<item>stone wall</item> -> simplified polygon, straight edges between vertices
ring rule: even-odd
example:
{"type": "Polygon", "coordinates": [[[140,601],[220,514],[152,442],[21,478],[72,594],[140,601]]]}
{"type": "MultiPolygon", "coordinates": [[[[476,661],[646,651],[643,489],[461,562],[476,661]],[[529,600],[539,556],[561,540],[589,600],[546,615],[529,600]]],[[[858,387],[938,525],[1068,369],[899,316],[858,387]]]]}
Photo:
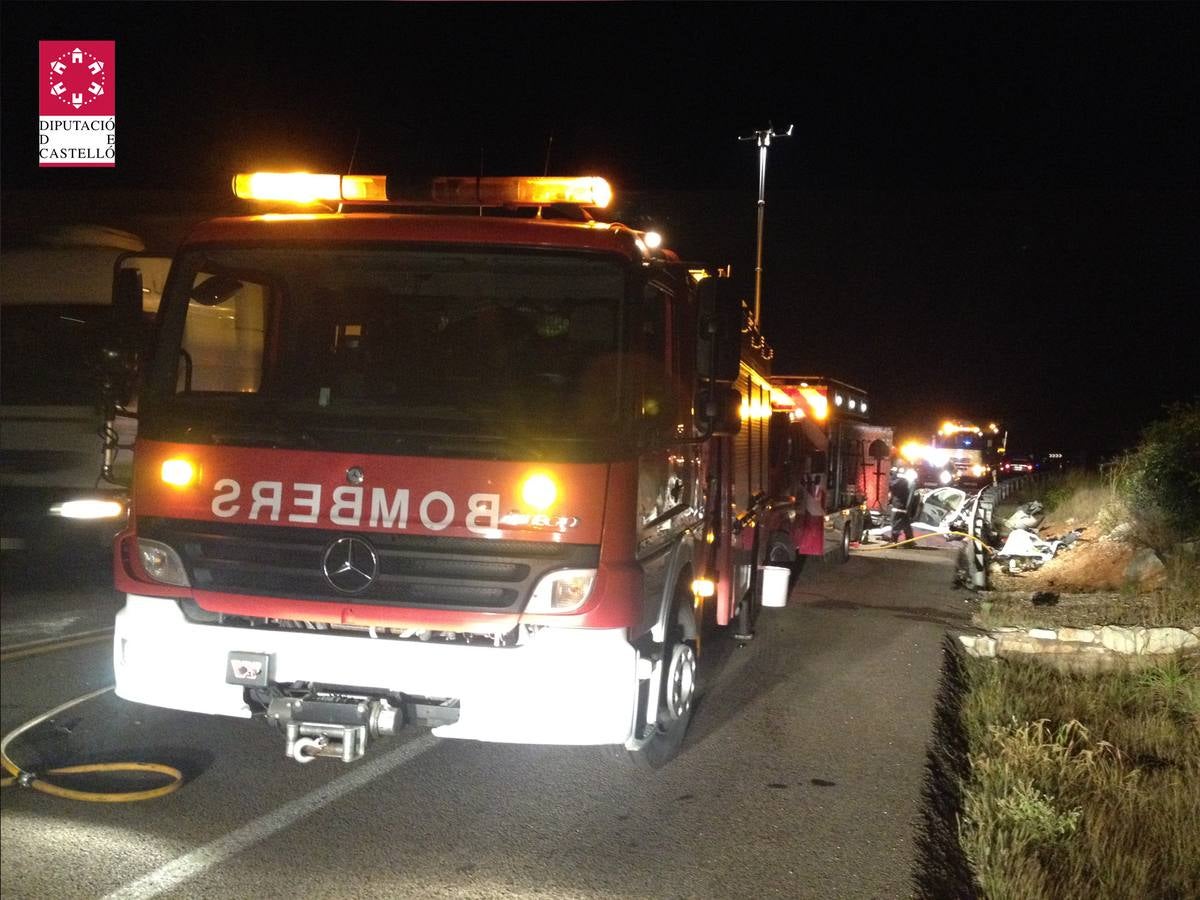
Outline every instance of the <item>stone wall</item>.
{"type": "Polygon", "coordinates": [[[983,634],[960,634],[959,640],[968,654],[976,657],[1034,659],[1064,669],[1078,671],[1096,671],[1128,666],[1134,667],[1158,664],[1180,654],[1200,654],[1200,628],[1153,627],[1106,625],[1081,628],[1034,628],[1000,627],[983,634]]]}

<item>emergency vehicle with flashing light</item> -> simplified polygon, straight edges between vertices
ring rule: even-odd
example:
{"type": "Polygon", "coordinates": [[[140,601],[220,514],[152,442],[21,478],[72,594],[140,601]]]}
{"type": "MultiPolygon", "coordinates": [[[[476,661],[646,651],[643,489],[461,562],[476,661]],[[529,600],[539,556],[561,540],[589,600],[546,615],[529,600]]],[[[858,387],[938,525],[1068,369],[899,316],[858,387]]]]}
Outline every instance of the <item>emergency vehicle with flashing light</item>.
{"type": "Polygon", "coordinates": [[[768,499],[769,347],[718,277],[682,261],[652,236],[591,217],[612,195],[600,178],[440,178],[420,192],[376,176],[255,173],[234,178],[235,193],[248,200],[331,204],[208,221],[196,227],[177,252],[163,296],[154,351],[144,362],[131,521],[114,545],[116,582],[127,596],[113,635],[116,694],[128,700],[198,713],[267,717],[285,732],[288,757],[358,759],[371,738],[415,722],[443,737],[556,744],[617,744],[655,766],[677,753],[693,710],[704,635],[726,627],[752,638],[764,536],[787,526],[768,499]]]}
{"type": "Polygon", "coordinates": [[[906,442],[901,448],[901,457],[919,472],[921,484],[934,487],[953,485],[980,485],[992,480],[1001,469],[1007,447],[1008,432],[993,421],[985,427],[969,422],[945,420],[927,445],[914,440],[906,442]]]}
{"type": "Polygon", "coordinates": [[[893,428],[868,422],[868,395],[863,389],[823,376],[771,376],[773,420],[771,459],[776,482],[773,507],[787,517],[787,541],[771,540],[767,558],[786,562],[789,548],[794,550],[795,570],[799,570],[807,557],[834,555],[843,562],[849,559],[850,548],[861,542],[871,508],[881,511],[887,499],[888,461],[892,452],[893,428]]]}

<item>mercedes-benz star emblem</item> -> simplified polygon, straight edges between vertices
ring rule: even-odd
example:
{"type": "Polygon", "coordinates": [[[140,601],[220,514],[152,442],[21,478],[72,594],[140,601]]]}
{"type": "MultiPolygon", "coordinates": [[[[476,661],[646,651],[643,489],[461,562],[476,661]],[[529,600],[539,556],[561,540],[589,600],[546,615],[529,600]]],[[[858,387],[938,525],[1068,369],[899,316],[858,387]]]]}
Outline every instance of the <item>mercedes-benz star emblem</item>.
{"type": "Polygon", "coordinates": [[[367,589],[373,582],[378,574],[378,557],[372,545],[363,539],[355,537],[342,537],[331,542],[325,551],[323,559],[323,572],[328,583],[337,591],[348,594],[358,594],[367,589]]]}

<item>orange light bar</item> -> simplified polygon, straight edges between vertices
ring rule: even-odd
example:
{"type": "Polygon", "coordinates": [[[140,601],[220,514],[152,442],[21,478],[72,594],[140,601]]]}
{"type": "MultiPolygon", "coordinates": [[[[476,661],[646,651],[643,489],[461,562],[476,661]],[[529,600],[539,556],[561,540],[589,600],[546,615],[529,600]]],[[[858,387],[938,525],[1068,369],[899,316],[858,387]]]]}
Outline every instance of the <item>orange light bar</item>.
{"type": "Polygon", "coordinates": [[[943,436],[950,436],[958,433],[967,432],[971,432],[981,436],[983,431],[978,427],[972,424],[965,424],[947,420],[942,425],[939,430],[939,434],[943,436]]]}
{"type": "Polygon", "coordinates": [[[604,208],[610,204],[613,196],[611,187],[605,179],[593,176],[575,177],[441,177],[433,179],[432,200],[441,203],[492,206],[499,205],[549,205],[560,203],[589,207],[604,208]]]}
{"type": "Polygon", "coordinates": [[[376,202],[387,200],[386,177],[371,175],[339,175],[333,174],[256,172],[236,174],[233,179],[233,191],[239,199],[304,203],[327,201],[339,202],[343,201],[376,202]]]}

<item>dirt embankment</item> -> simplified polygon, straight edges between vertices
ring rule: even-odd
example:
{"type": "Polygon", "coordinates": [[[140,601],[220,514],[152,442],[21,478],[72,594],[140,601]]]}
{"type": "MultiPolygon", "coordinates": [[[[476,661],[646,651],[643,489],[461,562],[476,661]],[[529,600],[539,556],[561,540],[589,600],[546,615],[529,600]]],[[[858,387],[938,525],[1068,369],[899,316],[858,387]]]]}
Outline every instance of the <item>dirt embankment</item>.
{"type": "MultiPolygon", "coordinates": [[[[1056,556],[1037,569],[1016,574],[998,573],[993,574],[993,588],[1001,590],[1063,591],[1081,593],[1121,591],[1125,586],[1127,568],[1134,554],[1134,547],[1122,541],[1087,538],[1088,533],[1097,531],[1092,527],[1071,547],[1060,551],[1056,556]]],[[[1064,533],[1052,527],[1042,527],[1040,534],[1046,538],[1064,533]]]]}

